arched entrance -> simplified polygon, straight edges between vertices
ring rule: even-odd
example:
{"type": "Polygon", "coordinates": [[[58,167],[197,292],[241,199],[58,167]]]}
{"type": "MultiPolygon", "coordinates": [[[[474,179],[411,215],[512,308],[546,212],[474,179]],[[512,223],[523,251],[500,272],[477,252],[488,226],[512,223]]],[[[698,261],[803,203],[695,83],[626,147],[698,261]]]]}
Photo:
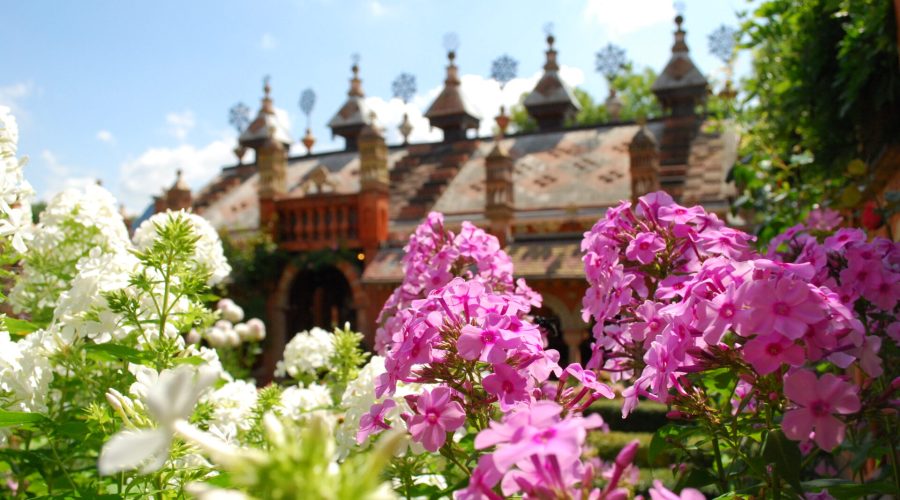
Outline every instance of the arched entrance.
{"type": "Polygon", "coordinates": [[[348,321],[353,329],[357,327],[357,304],[355,304],[350,284],[342,272],[334,266],[323,266],[318,268],[300,270],[294,277],[284,309],[288,339],[298,332],[315,327],[330,330],[335,327],[341,327],[348,321]]]}
{"type": "Polygon", "coordinates": [[[267,334],[264,345],[261,366],[253,373],[258,383],[263,385],[271,381],[277,361],[281,359],[285,345],[297,332],[318,326],[328,329],[333,324],[342,327],[344,322],[350,321],[351,327],[369,335],[368,315],[369,300],[360,282],[361,270],[352,263],[339,260],[333,264],[307,268],[301,268],[289,263],[285,268],[272,295],[266,300],[267,334]]]}

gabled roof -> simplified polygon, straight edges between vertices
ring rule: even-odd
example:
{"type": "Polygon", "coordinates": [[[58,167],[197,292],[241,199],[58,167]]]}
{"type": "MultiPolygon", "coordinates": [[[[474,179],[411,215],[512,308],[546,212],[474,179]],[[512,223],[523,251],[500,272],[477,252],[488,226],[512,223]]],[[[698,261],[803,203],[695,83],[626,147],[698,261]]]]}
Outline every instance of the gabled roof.
{"type": "Polygon", "coordinates": [[[692,88],[701,88],[705,89],[708,84],[706,79],[693,62],[689,55],[689,50],[685,41],[685,32],[682,28],[683,17],[679,15],[676,19],[677,28],[675,34],[675,42],[672,48],[672,55],[665,68],[652,85],[651,90],[656,93],[679,89],[692,88]]]}
{"type": "Polygon", "coordinates": [[[455,63],[455,54],[452,50],[448,55],[449,63],[447,67],[447,74],[444,87],[441,92],[425,113],[425,117],[429,119],[452,116],[457,115],[475,120],[481,119],[479,115],[467,100],[461,87],[461,82],[458,76],[458,69],[455,63]]]}
{"type": "Polygon", "coordinates": [[[340,135],[342,130],[347,129],[357,129],[362,127],[369,123],[370,119],[370,113],[365,103],[364,94],[359,76],[359,67],[357,63],[352,66],[352,77],[350,81],[350,88],[348,92],[348,99],[331,119],[328,123],[328,126],[333,129],[334,133],[340,135]]]}
{"type": "Polygon", "coordinates": [[[239,144],[246,146],[266,140],[270,138],[285,145],[290,145],[293,141],[290,129],[286,119],[287,114],[284,111],[276,109],[270,96],[271,88],[267,80],[264,86],[264,96],[262,100],[261,106],[256,117],[239,136],[239,144]]]}
{"type": "Polygon", "coordinates": [[[568,107],[576,111],[582,109],[572,89],[559,75],[559,67],[556,59],[557,51],[553,48],[554,38],[551,34],[547,39],[548,44],[547,59],[544,68],[544,73],[532,91],[528,95],[524,101],[524,107],[529,108],[548,106],[557,106],[568,107]]]}

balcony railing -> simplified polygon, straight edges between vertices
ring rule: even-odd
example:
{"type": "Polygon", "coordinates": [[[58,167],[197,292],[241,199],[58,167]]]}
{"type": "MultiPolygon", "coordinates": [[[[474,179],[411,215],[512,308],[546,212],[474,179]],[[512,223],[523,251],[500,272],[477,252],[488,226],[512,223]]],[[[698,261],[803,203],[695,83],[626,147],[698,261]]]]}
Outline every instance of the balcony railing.
{"type": "Polygon", "coordinates": [[[303,251],[345,247],[354,248],[360,246],[359,239],[358,214],[359,207],[357,194],[348,195],[327,195],[279,200],[274,204],[277,217],[277,236],[279,247],[289,251],[303,251]]]}

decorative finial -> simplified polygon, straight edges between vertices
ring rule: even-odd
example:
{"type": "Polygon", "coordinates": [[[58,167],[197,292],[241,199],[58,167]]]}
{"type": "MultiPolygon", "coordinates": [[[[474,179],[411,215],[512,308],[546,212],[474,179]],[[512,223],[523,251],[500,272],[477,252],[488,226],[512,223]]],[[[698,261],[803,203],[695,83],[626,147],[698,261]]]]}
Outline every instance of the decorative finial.
{"type": "Polygon", "coordinates": [[[269,75],[265,75],[263,79],[264,84],[263,91],[264,89],[265,98],[269,98],[271,89],[270,81],[271,79],[269,75]]]}
{"type": "Polygon", "coordinates": [[[176,180],[178,180],[182,179],[183,175],[183,171],[181,168],[177,168],[179,169],[176,169],[176,180]]]}
{"type": "Polygon", "coordinates": [[[306,132],[302,140],[303,145],[307,148],[307,155],[311,154],[312,148],[316,141],[309,127],[307,127],[306,132]]]}
{"type": "Polygon", "coordinates": [[[712,54],[723,62],[727,66],[732,58],[737,39],[737,31],[733,28],[723,24],[708,35],[709,51],[712,54]]]}
{"type": "Polygon", "coordinates": [[[627,65],[626,53],[624,49],[616,45],[610,43],[605,47],[596,53],[596,70],[604,76],[610,84],[621,70],[627,65]]]}
{"type": "Polygon", "coordinates": [[[457,34],[453,32],[449,32],[444,35],[443,40],[443,45],[445,49],[448,53],[448,58],[452,64],[456,54],[455,54],[459,47],[459,38],[457,34]]]}
{"type": "Polygon", "coordinates": [[[401,123],[398,128],[403,138],[403,143],[404,145],[408,144],[408,138],[412,131],[413,127],[410,121],[409,122],[408,114],[404,111],[403,119],[401,123]]]}
{"type": "Polygon", "coordinates": [[[554,32],[554,22],[549,22],[544,25],[543,29],[547,39],[548,47],[551,51],[553,49],[553,45],[555,41],[554,32]]]}
{"type": "Polygon", "coordinates": [[[360,57],[359,53],[353,53],[351,56],[352,66],[351,68],[353,72],[355,78],[358,74],[359,68],[360,57]]]}
{"type": "Polygon", "coordinates": [[[397,76],[392,83],[392,88],[393,96],[402,100],[403,104],[407,104],[416,91],[416,79],[414,75],[404,72],[397,76]]]}
{"type": "Polygon", "coordinates": [[[311,112],[313,111],[316,100],[316,95],[313,89],[307,87],[301,94],[299,102],[299,106],[302,112],[306,115],[307,121],[307,128],[311,127],[310,126],[310,120],[311,112]]]}
{"type": "Polygon", "coordinates": [[[229,124],[233,126],[239,135],[245,129],[249,122],[249,115],[250,111],[248,107],[241,102],[239,102],[230,108],[229,113],[229,124]]]}
{"type": "Polygon", "coordinates": [[[515,78],[517,71],[518,62],[508,55],[504,54],[493,61],[491,68],[491,77],[500,83],[501,91],[508,82],[515,78]]]}

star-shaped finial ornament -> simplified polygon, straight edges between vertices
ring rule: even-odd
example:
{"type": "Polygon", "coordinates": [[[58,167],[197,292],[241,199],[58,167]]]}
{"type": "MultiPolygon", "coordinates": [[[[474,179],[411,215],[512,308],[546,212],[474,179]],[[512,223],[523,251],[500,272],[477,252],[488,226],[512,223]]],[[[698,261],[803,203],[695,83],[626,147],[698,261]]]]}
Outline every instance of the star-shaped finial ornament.
{"type": "Polygon", "coordinates": [[[493,61],[491,68],[491,77],[500,83],[501,89],[511,80],[516,77],[518,62],[508,55],[504,54],[493,61]]]}
{"type": "Polygon", "coordinates": [[[402,100],[404,104],[408,103],[417,90],[415,76],[409,73],[404,72],[397,76],[392,83],[392,88],[393,96],[402,100]]]}
{"type": "Polygon", "coordinates": [[[246,128],[246,127],[249,122],[250,109],[240,101],[230,108],[229,113],[229,124],[233,126],[239,134],[246,128]]]}

